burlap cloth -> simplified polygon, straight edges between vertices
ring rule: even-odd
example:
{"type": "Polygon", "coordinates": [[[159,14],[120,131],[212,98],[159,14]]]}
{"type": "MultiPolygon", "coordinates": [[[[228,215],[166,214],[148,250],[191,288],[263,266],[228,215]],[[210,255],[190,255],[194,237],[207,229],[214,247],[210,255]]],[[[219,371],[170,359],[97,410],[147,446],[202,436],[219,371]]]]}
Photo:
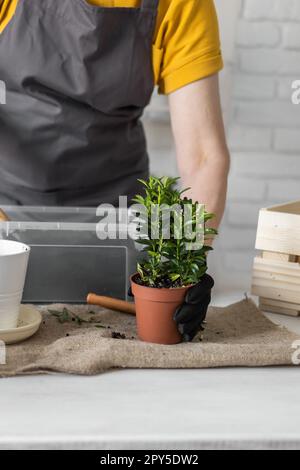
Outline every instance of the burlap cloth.
{"type": "MultiPolygon", "coordinates": [[[[48,308],[62,310],[62,305],[39,307],[45,318],[38,333],[23,343],[7,346],[7,365],[0,367],[0,377],[5,377],[28,374],[51,373],[55,372],[86,375],[97,374],[115,368],[206,368],[232,366],[254,366],[291,365],[293,352],[292,343],[300,337],[274,324],[262,314],[251,300],[247,299],[225,308],[210,307],[206,331],[202,341],[197,337],[194,342],[170,346],[166,346],[143,343],[136,339],[135,318],[126,314],[117,313],[93,307],[93,318],[101,321],[102,328],[97,328],[94,323],[79,326],[73,322],[60,324],[55,317],[49,315],[48,308]],[[112,339],[112,332],[126,334],[126,339],[112,339]]],[[[89,319],[90,306],[68,306],[69,310],[78,314],[83,318],[89,319]]]]}

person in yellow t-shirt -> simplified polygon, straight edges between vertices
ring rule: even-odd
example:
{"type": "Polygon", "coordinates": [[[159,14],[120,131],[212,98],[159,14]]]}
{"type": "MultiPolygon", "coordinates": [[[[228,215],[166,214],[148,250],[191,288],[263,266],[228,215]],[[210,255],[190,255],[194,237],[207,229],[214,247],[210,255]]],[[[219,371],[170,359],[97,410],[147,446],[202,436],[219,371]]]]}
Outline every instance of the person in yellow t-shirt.
{"type": "Polygon", "coordinates": [[[217,17],[213,0],[0,0],[0,78],[6,85],[6,105],[0,107],[0,203],[95,206],[102,202],[116,203],[119,195],[132,197],[139,189],[135,180],[148,176],[148,158],[143,128],[140,119],[156,84],[160,93],[168,95],[179,170],[185,186],[191,187],[189,196],[206,204],[209,210],[217,214],[215,225],[219,224],[224,210],[229,160],[220,106],[218,82],[218,73],[223,67],[217,17]]]}
{"type": "MultiPolygon", "coordinates": [[[[147,178],[149,170],[147,148],[141,117],[151,98],[155,84],[160,92],[168,95],[179,170],[185,186],[190,187],[189,196],[206,205],[208,210],[216,213],[215,226],[219,224],[224,210],[229,162],[219,96],[218,73],[222,66],[218,26],[213,0],[0,0],[0,77],[6,88],[5,104],[0,106],[0,203],[35,205],[97,206],[103,202],[117,205],[119,196],[124,194],[130,199],[141,190],[137,178],[147,178]]],[[[209,302],[213,281],[207,274],[193,289],[193,304],[189,303],[189,293],[174,319],[184,341],[190,341],[201,328],[209,302]]]]}

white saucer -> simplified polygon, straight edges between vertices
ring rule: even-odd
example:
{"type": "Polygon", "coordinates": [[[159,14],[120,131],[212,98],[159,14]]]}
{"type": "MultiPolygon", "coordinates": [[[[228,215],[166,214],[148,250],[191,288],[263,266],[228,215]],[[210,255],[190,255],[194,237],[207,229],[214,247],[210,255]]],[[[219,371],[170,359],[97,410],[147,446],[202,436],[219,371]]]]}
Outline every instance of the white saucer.
{"type": "Polygon", "coordinates": [[[20,311],[20,315],[18,324],[18,328],[8,329],[0,329],[0,340],[7,344],[11,344],[20,342],[34,335],[38,330],[40,326],[42,319],[42,315],[35,307],[27,305],[22,305],[20,311]]]}

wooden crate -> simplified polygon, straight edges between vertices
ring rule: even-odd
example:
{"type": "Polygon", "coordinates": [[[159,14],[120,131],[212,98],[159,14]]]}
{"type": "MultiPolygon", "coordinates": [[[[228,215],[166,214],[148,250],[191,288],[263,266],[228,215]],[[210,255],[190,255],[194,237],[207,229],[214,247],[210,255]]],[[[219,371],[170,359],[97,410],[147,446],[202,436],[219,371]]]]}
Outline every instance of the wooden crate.
{"type": "Polygon", "coordinates": [[[261,309],[266,311],[295,316],[300,316],[300,200],[283,205],[275,206],[260,210],[258,225],[256,243],[256,249],[261,250],[261,255],[256,257],[254,261],[252,285],[252,294],[259,296],[261,309]]]}

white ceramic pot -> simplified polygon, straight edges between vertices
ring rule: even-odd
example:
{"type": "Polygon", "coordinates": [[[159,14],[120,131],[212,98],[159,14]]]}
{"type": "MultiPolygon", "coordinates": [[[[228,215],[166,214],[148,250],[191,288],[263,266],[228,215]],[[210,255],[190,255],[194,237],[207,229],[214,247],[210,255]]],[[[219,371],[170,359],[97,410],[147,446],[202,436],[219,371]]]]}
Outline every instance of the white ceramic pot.
{"type": "Polygon", "coordinates": [[[26,277],[28,262],[30,251],[30,247],[24,244],[18,242],[6,240],[0,240],[0,329],[15,328],[17,325],[21,301],[26,277]]]}
{"type": "Polygon", "coordinates": [[[17,295],[5,296],[2,298],[0,298],[0,330],[16,328],[18,321],[19,316],[22,297],[22,293],[17,295]]]}

